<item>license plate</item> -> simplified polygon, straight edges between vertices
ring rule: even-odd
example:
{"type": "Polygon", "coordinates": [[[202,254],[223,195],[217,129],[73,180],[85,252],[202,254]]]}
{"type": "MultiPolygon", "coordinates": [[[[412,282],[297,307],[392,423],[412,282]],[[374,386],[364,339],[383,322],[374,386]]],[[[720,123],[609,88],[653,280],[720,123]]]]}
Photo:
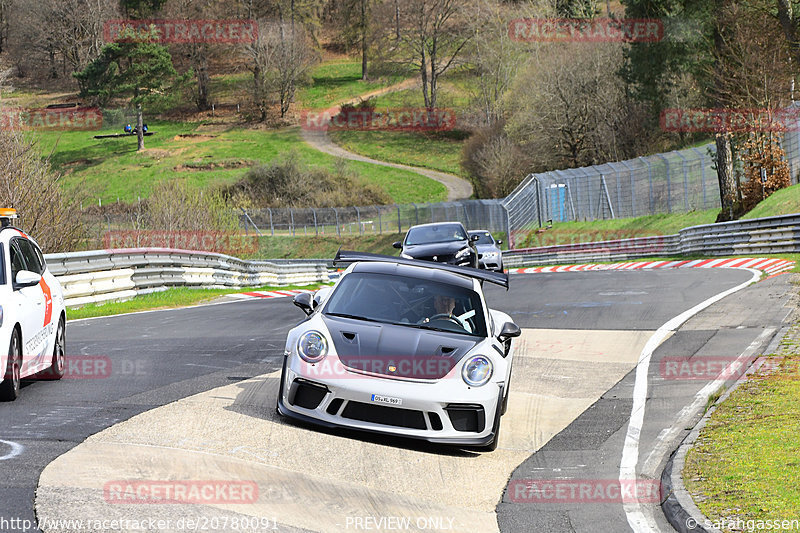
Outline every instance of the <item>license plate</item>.
{"type": "Polygon", "coordinates": [[[402,405],[402,398],[397,398],[378,395],[373,394],[371,397],[372,402],[380,403],[397,406],[402,405]]]}

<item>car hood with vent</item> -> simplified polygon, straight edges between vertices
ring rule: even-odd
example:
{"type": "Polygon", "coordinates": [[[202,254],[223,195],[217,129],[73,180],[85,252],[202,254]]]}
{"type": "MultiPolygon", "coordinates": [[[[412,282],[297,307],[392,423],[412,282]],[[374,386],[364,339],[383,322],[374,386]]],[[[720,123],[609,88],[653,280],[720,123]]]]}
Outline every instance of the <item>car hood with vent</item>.
{"type": "Polygon", "coordinates": [[[339,358],[343,365],[352,369],[391,377],[423,379],[439,379],[448,374],[456,364],[474,348],[480,339],[473,339],[467,336],[452,333],[426,330],[399,325],[373,323],[350,319],[322,315],[323,320],[329,332],[339,358]]]}

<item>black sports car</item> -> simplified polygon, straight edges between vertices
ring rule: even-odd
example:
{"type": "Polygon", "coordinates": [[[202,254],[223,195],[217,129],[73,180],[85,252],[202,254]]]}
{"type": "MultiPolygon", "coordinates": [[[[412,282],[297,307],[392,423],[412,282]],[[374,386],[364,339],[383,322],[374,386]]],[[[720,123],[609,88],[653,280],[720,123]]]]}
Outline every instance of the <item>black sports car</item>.
{"type": "Polygon", "coordinates": [[[434,223],[412,226],[408,231],[403,241],[393,243],[394,248],[401,249],[400,257],[408,259],[417,259],[444,263],[461,266],[479,267],[478,254],[474,243],[478,240],[478,236],[470,237],[462,224],[458,222],[445,222],[443,223],[434,223]]]}

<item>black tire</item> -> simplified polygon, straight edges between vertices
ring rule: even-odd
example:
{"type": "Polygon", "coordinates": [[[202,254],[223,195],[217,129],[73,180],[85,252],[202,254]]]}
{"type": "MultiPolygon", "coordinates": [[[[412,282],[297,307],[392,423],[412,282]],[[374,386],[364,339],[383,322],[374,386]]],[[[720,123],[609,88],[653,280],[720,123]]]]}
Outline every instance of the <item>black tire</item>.
{"type": "MultiPolygon", "coordinates": [[[[503,415],[507,412],[508,403],[510,392],[511,372],[509,372],[509,378],[505,385],[504,395],[500,414],[503,415]]],[[[512,370],[513,373],[513,367],[512,370]]]]}
{"type": "Polygon", "coordinates": [[[12,334],[10,342],[8,359],[3,381],[0,385],[0,401],[15,401],[19,394],[21,367],[21,349],[18,331],[15,330],[12,334]]]}
{"type": "MultiPolygon", "coordinates": [[[[488,452],[496,450],[498,446],[500,433],[501,417],[501,409],[498,404],[498,408],[496,411],[493,427],[494,436],[493,440],[482,447],[481,449],[488,452]]],[[[503,402],[502,401],[502,397],[498,397],[498,402],[503,402]]]]}
{"type": "Polygon", "coordinates": [[[280,381],[278,395],[276,399],[276,404],[275,411],[279,418],[283,416],[280,410],[279,405],[283,392],[285,378],[287,365],[288,357],[285,356],[280,377],[280,381]]]}
{"type": "Polygon", "coordinates": [[[59,321],[56,333],[55,343],[51,366],[48,373],[49,379],[59,380],[65,375],[65,347],[66,343],[65,336],[65,318],[62,316],[59,321]]]}

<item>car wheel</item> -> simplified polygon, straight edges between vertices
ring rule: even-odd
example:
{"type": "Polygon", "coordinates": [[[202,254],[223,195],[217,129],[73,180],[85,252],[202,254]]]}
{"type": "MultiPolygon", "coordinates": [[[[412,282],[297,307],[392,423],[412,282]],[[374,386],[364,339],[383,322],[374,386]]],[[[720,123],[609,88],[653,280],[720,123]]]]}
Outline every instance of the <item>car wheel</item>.
{"type": "Polygon", "coordinates": [[[502,409],[501,402],[503,402],[503,398],[498,396],[498,406],[496,410],[493,428],[494,437],[492,441],[481,448],[485,451],[495,451],[498,446],[500,434],[501,411],[502,409]]]}
{"type": "Polygon", "coordinates": [[[501,416],[505,414],[507,410],[509,397],[510,393],[510,389],[511,373],[509,373],[509,377],[506,383],[505,388],[501,411],[501,416]]]}
{"type": "Polygon", "coordinates": [[[279,405],[283,392],[285,378],[288,359],[288,357],[284,357],[284,360],[280,377],[280,383],[279,388],[278,395],[276,399],[276,405],[275,409],[278,416],[281,417],[283,416],[280,411],[279,405]]]}
{"type": "Polygon", "coordinates": [[[9,349],[7,367],[5,371],[4,380],[0,385],[0,400],[7,401],[13,401],[18,397],[20,386],[21,364],[21,350],[19,338],[19,333],[15,330],[12,334],[9,349]]]}
{"type": "Polygon", "coordinates": [[[65,373],[65,323],[63,315],[59,321],[56,335],[51,367],[49,373],[51,378],[57,380],[61,379],[65,373]]]}

